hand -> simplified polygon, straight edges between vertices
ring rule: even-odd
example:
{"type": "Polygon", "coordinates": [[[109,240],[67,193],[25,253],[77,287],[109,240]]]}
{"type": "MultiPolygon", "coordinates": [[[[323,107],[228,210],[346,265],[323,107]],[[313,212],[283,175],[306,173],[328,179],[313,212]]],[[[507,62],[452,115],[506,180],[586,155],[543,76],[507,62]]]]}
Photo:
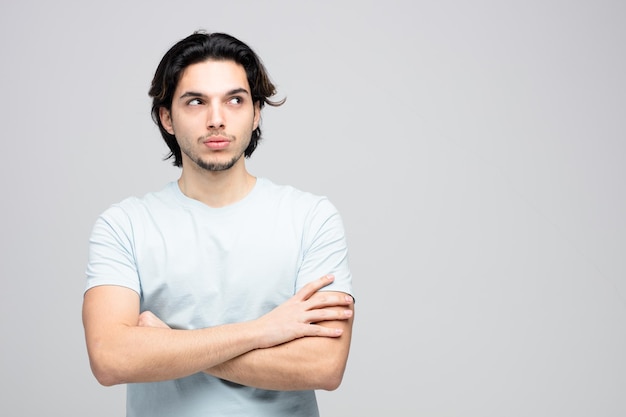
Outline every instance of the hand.
{"type": "Polygon", "coordinates": [[[138,324],[136,324],[140,327],[147,327],[162,328],[171,329],[168,325],[156,316],[156,315],[149,311],[145,311],[139,315],[138,324]]]}
{"type": "Polygon", "coordinates": [[[352,305],[353,299],[350,295],[318,291],[335,280],[333,275],[327,275],[306,285],[291,298],[255,321],[262,327],[260,344],[262,348],[275,346],[296,339],[307,336],[330,337],[339,337],[342,333],[342,329],[322,326],[314,323],[325,321],[346,320],[352,316],[352,310],[348,308],[341,308],[352,305]]]}
{"type": "MultiPolygon", "coordinates": [[[[348,308],[342,308],[352,304],[353,299],[350,295],[344,294],[320,292],[319,290],[330,283],[335,279],[332,275],[327,275],[306,285],[291,298],[255,321],[261,328],[259,342],[262,348],[275,346],[296,339],[309,336],[328,337],[339,337],[342,333],[341,329],[322,326],[315,324],[323,321],[346,320],[352,316],[352,311],[348,308]]],[[[144,311],[139,317],[137,326],[143,327],[164,328],[169,329],[169,326],[150,311],[144,311]]]]}

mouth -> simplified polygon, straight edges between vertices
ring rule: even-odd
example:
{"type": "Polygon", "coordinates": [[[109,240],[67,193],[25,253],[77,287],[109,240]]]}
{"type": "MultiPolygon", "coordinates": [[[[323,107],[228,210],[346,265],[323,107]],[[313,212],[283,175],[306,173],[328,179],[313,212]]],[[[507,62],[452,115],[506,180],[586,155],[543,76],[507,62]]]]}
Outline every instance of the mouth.
{"type": "Polygon", "coordinates": [[[223,149],[229,146],[231,139],[228,138],[223,136],[211,136],[202,141],[204,145],[211,149],[223,149]]]}

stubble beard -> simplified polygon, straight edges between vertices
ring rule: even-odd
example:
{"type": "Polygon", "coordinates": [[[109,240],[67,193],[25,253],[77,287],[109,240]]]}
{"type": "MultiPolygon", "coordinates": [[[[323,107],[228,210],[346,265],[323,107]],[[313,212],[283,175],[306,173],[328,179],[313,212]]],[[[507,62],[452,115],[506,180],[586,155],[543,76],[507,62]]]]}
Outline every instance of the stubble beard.
{"type": "MultiPolygon", "coordinates": [[[[243,156],[245,152],[245,149],[242,149],[240,153],[234,156],[231,160],[224,162],[213,161],[209,161],[203,160],[201,156],[198,155],[191,151],[187,151],[181,148],[181,151],[185,153],[187,157],[201,169],[212,172],[225,171],[233,167],[243,156]]],[[[204,140],[206,138],[200,138],[200,140],[204,140]]]]}
{"type": "Polygon", "coordinates": [[[200,168],[204,170],[212,172],[223,171],[227,170],[233,167],[237,162],[243,155],[242,153],[237,156],[233,157],[230,161],[226,162],[211,162],[205,161],[200,158],[191,159],[196,163],[196,165],[200,168]]]}

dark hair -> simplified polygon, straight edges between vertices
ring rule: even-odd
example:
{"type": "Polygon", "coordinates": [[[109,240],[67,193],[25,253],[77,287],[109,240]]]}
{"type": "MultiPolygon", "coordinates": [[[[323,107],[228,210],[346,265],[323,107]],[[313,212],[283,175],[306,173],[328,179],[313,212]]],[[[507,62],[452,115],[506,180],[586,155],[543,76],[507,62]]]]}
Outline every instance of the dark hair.
{"type": "MultiPolygon", "coordinates": [[[[159,114],[161,107],[171,110],[172,102],[174,93],[184,69],[191,65],[211,59],[218,60],[232,60],[244,68],[251,91],[253,103],[258,103],[261,110],[266,103],[272,106],[281,106],[285,100],[273,101],[268,99],[276,94],[276,89],[270,80],[267,72],[259,57],[248,45],[230,35],[223,33],[207,33],[203,31],[196,31],[191,35],[181,40],[172,46],[163,57],[156,70],[148,95],[153,98],[152,111],[152,119],[158,126],[164,140],[171,151],[164,159],[174,158],[173,165],[178,167],[182,166],[182,157],[180,148],[174,135],[170,134],[162,125],[159,114]]],[[[261,130],[258,126],[252,133],[250,143],[244,153],[245,157],[249,158],[256,148],[261,136],[261,130]]]]}

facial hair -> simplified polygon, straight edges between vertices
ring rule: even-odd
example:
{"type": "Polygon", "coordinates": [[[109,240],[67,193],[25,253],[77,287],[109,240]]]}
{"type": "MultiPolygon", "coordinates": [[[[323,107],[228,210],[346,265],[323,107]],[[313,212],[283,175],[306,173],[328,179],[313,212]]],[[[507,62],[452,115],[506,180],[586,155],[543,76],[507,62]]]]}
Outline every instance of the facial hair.
{"type": "MultiPolygon", "coordinates": [[[[181,147],[181,151],[184,152],[187,157],[200,168],[204,170],[212,172],[223,171],[227,170],[233,167],[241,158],[245,153],[245,148],[241,150],[239,154],[234,156],[230,161],[223,162],[205,161],[199,156],[193,152],[185,149],[181,147]]],[[[205,140],[209,137],[214,136],[221,133],[219,132],[210,132],[210,133],[198,139],[199,143],[205,140]]],[[[234,140],[234,137],[229,137],[234,140]]],[[[224,135],[222,132],[221,134],[223,137],[224,135]]]]}
{"type": "Polygon", "coordinates": [[[213,172],[220,171],[224,171],[229,169],[233,167],[236,163],[243,155],[241,152],[238,156],[233,157],[230,161],[226,162],[219,163],[215,162],[208,162],[201,159],[202,158],[192,159],[192,160],[196,165],[202,169],[213,172]]]}

